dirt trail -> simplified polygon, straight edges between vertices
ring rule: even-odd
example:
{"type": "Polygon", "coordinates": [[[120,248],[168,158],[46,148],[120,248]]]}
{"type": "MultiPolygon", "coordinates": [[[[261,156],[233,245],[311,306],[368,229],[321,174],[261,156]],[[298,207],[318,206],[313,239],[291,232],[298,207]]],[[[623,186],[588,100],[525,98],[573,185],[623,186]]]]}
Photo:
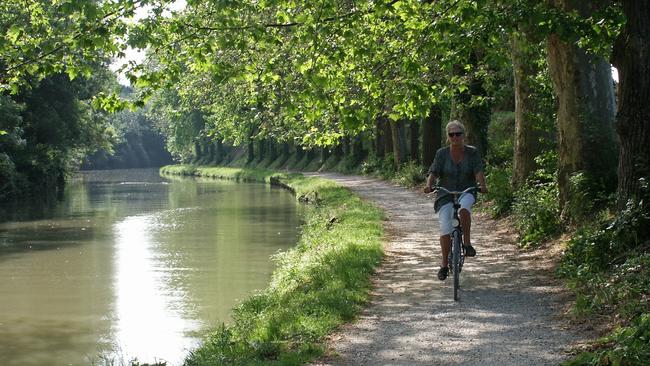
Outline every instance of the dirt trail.
{"type": "Polygon", "coordinates": [[[389,235],[385,260],[375,277],[372,301],[355,322],[345,326],[329,340],[333,356],[314,365],[555,365],[567,358],[567,345],[580,341],[580,337],[560,316],[566,300],[563,290],[550,276],[551,263],[539,253],[520,253],[512,243],[512,235],[493,221],[475,214],[472,235],[478,255],[466,260],[461,281],[460,302],[453,302],[451,280],[440,282],[435,275],[439,267],[438,224],[433,212],[433,200],[423,194],[371,178],[323,173],[316,175],[334,180],[385,210],[388,218],[386,224],[389,235]]]}

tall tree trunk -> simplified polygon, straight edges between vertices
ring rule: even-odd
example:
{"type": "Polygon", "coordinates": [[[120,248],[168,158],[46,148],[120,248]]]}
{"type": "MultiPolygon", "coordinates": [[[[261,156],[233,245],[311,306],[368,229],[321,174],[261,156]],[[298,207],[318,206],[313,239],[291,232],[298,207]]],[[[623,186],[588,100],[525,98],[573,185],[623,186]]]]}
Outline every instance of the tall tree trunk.
{"type": "Polygon", "coordinates": [[[326,162],[330,155],[330,151],[325,147],[321,147],[323,148],[320,148],[320,154],[319,165],[321,166],[326,162]]]}
{"type": "Polygon", "coordinates": [[[627,201],[639,196],[640,190],[640,179],[645,178],[647,183],[650,179],[650,1],[622,0],[623,10],[627,18],[626,25],[615,44],[613,58],[614,63],[618,70],[620,87],[618,112],[616,118],[616,128],[620,141],[620,153],[618,169],[618,183],[617,194],[619,207],[623,208],[627,201]]]}
{"type": "MultiPolygon", "coordinates": [[[[564,215],[568,203],[573,199],[570,181],[571,176],[578,172],[584,173],[588,179],[598,179],[604,184],[610,184],[615,180],[616,152],[613,127],[615,111],[615,100],[610,65],[601,57],[589,55],[570,42],[563,41],[555,34],[548,37],[547,41],[549,70],[553,80],[559,103],[557,117],[559,144],[558,182],[560,193],[560,204],[564,215]]],[[[554,0],[553,3],[564,10],[578,10],[582,16],[590,16],[597,1],[584,2],[580,0],[554,0]]]]}
{"type": "Polygon", "coordinates": [[[434,105],[430,108],[429,115],[423,120],[422,131],[422,162],[425,167],[429,167],[432,163],[434,159],[436,151],[441,147],[442,141],[441,131],[442,129],[442,113],[441,109],[438,105],[434,105]]]}
{"type": "Polygon", "coordinates": [[[294,147],[295,149],[296,161],[301,161],[305,154],[305,151],[302,146],[298,145],[295,145],[294,147]]]}
{"type": "Polygon", "coordinates": [[[420,130],[418,121],[411,121],[410,124],[410,160],[417,164],[421,164],[420,153],[420,130]]]}
{"type": "Polygon", "coordinates": [[[378,158],[384,158],[386,152],[385,147],[385,137],[383,123],[383,118],[377,118],[375,122],[375,137],[374,141],[375,155],[378,158]]]}
{"type": "Polygon", "coordinates": [[[540,153],[541,147],[540,141],[541,135],[540,127],[535,125],[535,101],[532,96],[534,91],[533,78],[538,74],[538,69],[534,61],[538,59],[536,48],[529,40],[526,31],[512,33],[511,39],[511,51],[513,66],[515,101],[515,128],[512,184],[516,188],[522,186],[528,177],[537,167],[534,159],[540,153]]]}
{"type": "Polygon", "coordinates": [[[251,137],[249,137],[247,143],[247,163],[250,163],[254,161],[255,157],[255,151],[254,147],[255,143],[254,139],[251,137]]]}
{"type": "Polygon", "coordinates": [[[400,151],[400,165],[406,161],[409,158],[407,130],[406,125],[406,121],[401,120],[397,122],[397,128],[399,140],[399,144],[398,144],[400,151]]]}
{"type": "MultiPolygon", "coordinates": [[[[485,158],[488,150],[488,144],[487,135],[489,123],[491,119],[491,108],[487,101],[480,102],[472,101],[473,97],[486,97],[487,93],[483,85],[483,79],[472,74],[468,90],[458,96],[456,103],[452,104],[452,109],[451,113],[452,119],[457,118],[461,120],[465,127],[465,138],[467,143],[477,147],[482,157],[485,158]]],[[[471,53],[469,61],[472,66],[478,66],[481,56],[477,50],[471,53]]]]}
{"type": "Polygon", "coordinates": [[[393,134],[392,133],[391,123],[387,117],[381,117],[383,129],[384,137],[384,148],[385,154],[389,154],[394,152],[393,134]]]}
{"type": "Polygon", "coordinates": [[[389,124],[390,126],[391,138],[393,142],[393,149],[392,147],[393,152],[394,164],[396,170],[399,170],[401,165],[402,159],[401,152],[402,152],[400,144],[399,129],[399,122],[397,121],[390,120],[389,124]]]}
{"type": "Polygon", "coordinates": [[[363,159],[364,155],[363,145],[362,140],[362,136],[358,135],[350,139],[350,154],[352,161],[355,165],[361,161],[363,159]]]}
{"type": "Polygon", "coordinates": [[[194,162],[197,163],[203,156],[202,147],[201,142],[197,139],[194,143],[194,147],[195,157],[194,162]]]}

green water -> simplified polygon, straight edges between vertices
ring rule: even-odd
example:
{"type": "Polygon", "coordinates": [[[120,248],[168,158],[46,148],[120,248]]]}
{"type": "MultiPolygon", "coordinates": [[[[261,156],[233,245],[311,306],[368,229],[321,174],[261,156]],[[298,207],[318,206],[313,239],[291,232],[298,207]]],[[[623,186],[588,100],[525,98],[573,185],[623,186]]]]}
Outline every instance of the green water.
{"type": "Polygon", "coordinates": [[[6,211],[4,221],[0,223],[0,364],[5,366],[56,365],[103,365],[110,359],[116,365],[135,358],[143,362],[166,360],[170,366],[178,364],[206,331],[229,319],[231,309],[239,300],[267,286],[274,266],[271,255],[295,245],[299,234],[300,212],[293,196],[285,190],[264,185],[193,179],[161,179],[155,170],[123,171],[85,172],[67,188],[63,202],[46,208],[24,204],[6,211]]]}

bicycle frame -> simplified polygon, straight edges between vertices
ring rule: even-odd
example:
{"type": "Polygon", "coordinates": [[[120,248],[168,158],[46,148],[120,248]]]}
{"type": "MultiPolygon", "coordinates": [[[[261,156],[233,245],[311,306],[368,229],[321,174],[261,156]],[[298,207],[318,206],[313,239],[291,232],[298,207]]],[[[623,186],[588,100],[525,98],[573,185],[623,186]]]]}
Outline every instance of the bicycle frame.
{"type": "Polygon", "coordinates": [[[450,191],[442,187],[436,187],[436,189],[444,192],[452,196],[453,211],[452,222],[453,228],[451,234],[451,246],[448,259],[450,266],[450,271],[453,277],[454,287],[454,300],[458,301],[459,297],[460,279],[460,275],[464,261],[464,251],[462,247],[462,238],[463,234],[459,214],[460,204],[459,200],[462,195],[466,193],[471,193],[477,190],[475,187],[468,188],[463,191],[450,191]]]}

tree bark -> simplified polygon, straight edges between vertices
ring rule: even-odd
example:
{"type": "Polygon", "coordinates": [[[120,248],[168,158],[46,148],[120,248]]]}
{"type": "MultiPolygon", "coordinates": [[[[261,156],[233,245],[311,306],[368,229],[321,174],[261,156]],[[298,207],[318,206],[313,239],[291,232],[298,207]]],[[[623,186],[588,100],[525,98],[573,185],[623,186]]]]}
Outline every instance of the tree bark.
{"type": "Polygon", "coordinates": [[[380,159],[384,158],[385,154],[385,138],[383,124],[383,118],[378,118],[375,122],[375,141],[374,139],[375,147],[375,156],[380,159]]]}
{"type": "Polygon", "coordinates": [[[391,127],[391,123],[387,117],[383,117],[382,116],[381,121],[383,127],[384,143],[384,147],[385,155],[388,154],[393,153],[394,149],[393,136],[391,127]]]}
{"type": "MultiPolygon", "coordinates": [[[[465,139],[468,144],[477,147],[482,157],[485,158],[488,150],[487,132],[491,117],[491,107],[487,102],[477,103],[472,101],[472,96],[486,97],[487,93],[483,85],[483,80],[472,75],[469,86],[468,91],[460,94],[456,104],[451,106],[456,111],[452,111],[452,115],[459,115],[461,121],[465,127],[465,139]]],[[[479,64],[480,56],[476,50],[470,56],[470,64],[474,66],[479,64]]]]}
{"type": "Polygon", "coordinates": [[[638,198],[640,194],[640,179],[644,177],[647,183],[650,178],[650,1],[622,0],[623,10],[627,18],[627,22],[614,47],[613,61],[618,70],[620,87],[618,112],[616,118],[616,129],[620,140],[617,195],[619,208],[623,209],[628,200],[638,198]]]}
{"type": "Polygon", "coordinates": [[[418,121],[410,121],[410,160],[419,165],[421,161],[420,156],[420,130],[418,121]]]}
{"type": "MultiPolygon", "coordinates": [[[[552,34],[547,39],[549,70],[553,80],[559,103],[557,116],[559,147],[558,183],[560,194],[560,206],[565,217],[567,204],[572,198],[570,179],[573,174],[580,172],[585,173],[588,179],[595,179],[606,185],[615,182],[616,153],[613,125],[615,113],[615,100],[610,65],[601,57],[588,54],[570,42],[563,41],[558,35],[552,34]]],[[[593,12],[596,1],[584,2],[576,0],[554,0],[554,4],[565,10],[578,10],[582,16],[587,16],[593,12]]]]}
{"type": "Polygon", "coordinates": [[[254,147],[255,143],[254,139],[251,137],[249,137],[247,143],[247,163],[250,163],[254,161],[255,157],[255,151],[254,147]]]}
{"type": "Polygon", "coordinates": [[[533,45],[529,40],[526,31],[512,33],[511,40],[511,53],[513,65],[514,88],[515,94],[515,128],[512,184],[516,188],[521,187],[532,172],[537,168],[534,158],[542,151],[540,142],[541,134],[540,128],[535,126],[535,101],[532,96],[534,91],[532,78],[536,76],[539,70],[534,62],[538,57],[533,45]]]}
{"type": "Polygon", "coordinates": [[[398,127],[399,122],[397,121],[390,120],[389,124],[390,126],[391,137],[393,142],[393,157],[395,169],[398,170],[400,169],[402,159],[399,132],[399,125],[398,127]]]}
{"type": "Polygon", "coordinates": [[[434,159],[436,151],[441,147],[442,141],[441,131],[442,129],[442,111],[438,105],[433,105],[430,110],[428,116],[423,121],[422,130],[422,162],[425,167],[429,167],[432,163],[434,159]]]}

